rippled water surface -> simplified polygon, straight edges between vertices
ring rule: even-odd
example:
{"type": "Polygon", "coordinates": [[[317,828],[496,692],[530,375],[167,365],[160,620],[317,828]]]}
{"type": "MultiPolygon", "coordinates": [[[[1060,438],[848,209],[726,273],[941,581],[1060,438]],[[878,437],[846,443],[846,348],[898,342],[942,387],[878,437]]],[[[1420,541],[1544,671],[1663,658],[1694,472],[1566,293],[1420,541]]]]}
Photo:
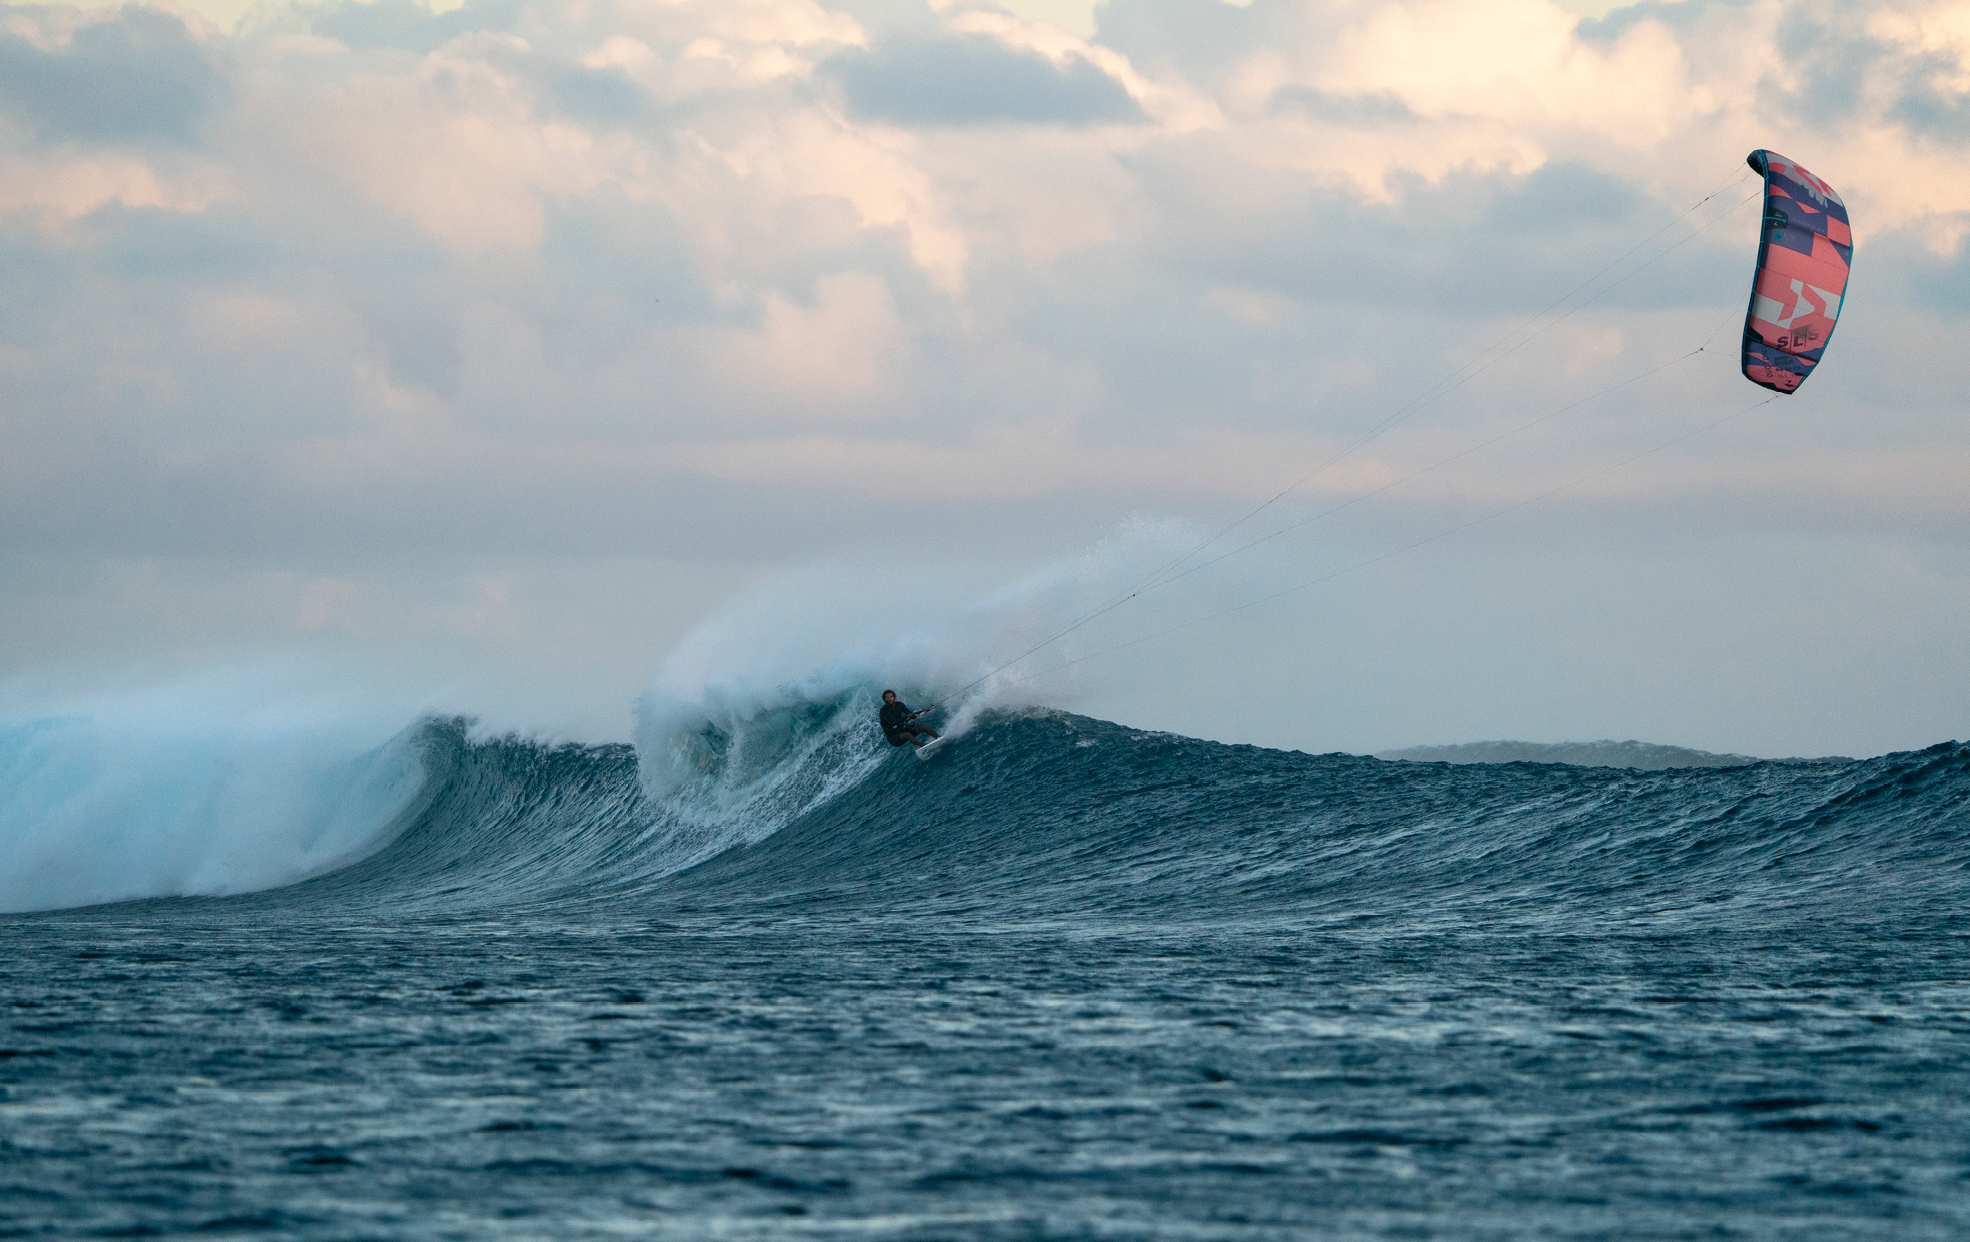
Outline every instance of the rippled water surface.
{"type": "Polygon", "coordinates": [[[1966,747],[1870,761],[1645,774],[1521,765],[1457,768],[1228,748],[1055,716],[992,722],[937,764],[879,763],[845,795],[811,799],[775,833],[662,875],[639,853],[678,836],[637,793],[629,753],[434,738],[433,787],[394,846],[356,867],[277,892],[8,916],[0,922],[0,1231],[9,1236],[155,1236],[233,1232],[297,1238],[677,1237],[1085,1238],[1955,1238],[1970,1236],[1970,985],[1964,943],[1966,747]]]}

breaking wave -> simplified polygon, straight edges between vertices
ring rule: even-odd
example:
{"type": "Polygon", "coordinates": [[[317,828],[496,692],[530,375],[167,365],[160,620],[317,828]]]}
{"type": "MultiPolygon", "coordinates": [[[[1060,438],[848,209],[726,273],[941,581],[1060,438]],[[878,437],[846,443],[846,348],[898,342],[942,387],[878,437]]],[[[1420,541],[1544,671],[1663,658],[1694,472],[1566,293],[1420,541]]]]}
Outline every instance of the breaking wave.
{"type": "Polygon", "coordinates": [[[20,912],[159,898],[156,910],[225,908],[283,918],[337,918],[357,909],[398,919],[550,915],[711,920],[721,927],[785,920],[931,918],[962,925],[1120,928],[1197,922],[1260,928],[1571,928],[1810,919],[1853,926],[1961,920],[1970,873],[1970,747],[1954,742],[1868,760],[1729,761],[1733,766],[1674,766],[1699,753],[1642,747],[1657,770],[1518,762],[1401,762],[1235,746],[1122,727],[1043,706],[993,662],[1084,616],[1186,540],[1153,528],[977,604],[955,603],[900,630],[886,597],[835,572],[782,584],[706,625],[667,660],[637,705],[635,745],[580,746],[478,735],[459,717],[387,729],[322,710],[217,711],[156,699],[0,721],[0,909],[20,912]],[[966,683],[936,720],[955,741],[928,763],[886,745],[874,724],[879,692],[890,685],[921,706],[966,683]]]}
{"type": "MultiPolygon", "coordinates": [[[[699,739],[686,773],[652,796],[630,746],[553,746],[511,738],[473,739],[464,720],[433,720],[343,772],[403,772],[408,745],[421,778],[408,796],[400,779],[378,783],[400,807],[390,839],[365,857],[302,883],[232,902],[287,917],[334,917],[383,906],[398,918],[594,912],[743,926],[763,921],[916,918],[975,926],[1146,927],[1202,923],[1270,928],[1447,930],[1477,925],[1545,930],[1805,920],[1881,928],[1919,917],[1929,926],[1961,920],[1970,879],[1970,746],[1954,743],[1862,761],[1769,761],[1734,767],[1645,771],[1522,763],[1454,765],[1264,750],[1131,729],[1066,713],[1031,709],[989,711],[941,757],[926,763],[886,746],[870,722],[873,684],[832,697],[763,710],[699,739]]],[[[328,826],[308,865],[364,837],[328,826]]]]}

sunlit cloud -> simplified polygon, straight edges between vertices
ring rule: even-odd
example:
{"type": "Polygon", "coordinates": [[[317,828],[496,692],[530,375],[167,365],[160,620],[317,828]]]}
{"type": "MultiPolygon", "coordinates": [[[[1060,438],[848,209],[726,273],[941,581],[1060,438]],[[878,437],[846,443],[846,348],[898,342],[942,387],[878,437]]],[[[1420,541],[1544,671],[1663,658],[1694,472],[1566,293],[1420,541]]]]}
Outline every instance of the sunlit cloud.
{"type": "MultiPolygon", "coordinates": [[[[1828,6],[1785,0],[1615,6],[1491,0],[859,4],[850,13],[813,0],[273,4],[239,12],[214,7],[0,8],[1,479],[7,547],[41,556],[260,545],[289,529],[354,561],[560,532],[599,549],[630,541],[612,510],[690,526],[717,495],[719,535],[752,556],[774,556],[796,497],[813,541],[893,538],[867,511],[872,490],[1022,513],[1047,504],[1117,513],[1248,503],[1344,448],[1515,325],[1666,225],[1647,270],[1307,484],[1303,495],[1346,499],[1711,342],[1708,353],[1585,414],[1391,490],[1389,507],[1485,503],[1604,464],[1645,412],[1748,400],[1730,355],[1756,236],[1746,151],[1770,146],[1839,185],[1861,241],[1848,323],[1794,418],[1819,438],[1765,444],[1755,496],[1720,507],[1748,527],[1838,490],[1837,525],[1933,530],[1967,503],[1956,382],[1905,354],[1948,341],[1970,307],[1963,241],[1970,233],[1970,29],[1961,2],[1828,6]],[[1898,443],[1865,441],[1891,393],[1898,443]]],[[[1648,506],[1665,522],[1751,468],[1722,449],[1673,453],[1569,499],[1648,506]]],[[[339,616],[333,591],[303,605],[307,616],[339,616]]]]}

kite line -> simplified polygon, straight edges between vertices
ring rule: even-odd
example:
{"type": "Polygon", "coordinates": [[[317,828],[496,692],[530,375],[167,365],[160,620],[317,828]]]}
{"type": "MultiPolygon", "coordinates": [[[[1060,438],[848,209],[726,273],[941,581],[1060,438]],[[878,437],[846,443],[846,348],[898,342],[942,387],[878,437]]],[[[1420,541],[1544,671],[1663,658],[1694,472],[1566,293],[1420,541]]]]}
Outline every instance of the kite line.
{"type": "Polygon", "coordinates": [[[1723,425],[1779,399],[1774,395],[1612,464],[1505,507],[1399,547],[1276,592],[1147,635],[1063,661],[1047,668],[1011,679],[1011,684],[1022,684],[1088,660],[1145,643],[1306,590],[1510,514],[1605,475],[1723,425]]]}
{"type": "MultiPolygon", "coordinates": [[[[1506,348],[1500,349],[1707,204],[1744,179],[1741,169],[1691,206],[1507,332],[1336,453],[1234,521],[1120,593],[977,678],[931,703],[932,708],[957,698],[1103,616],[1146,594],[1519,434],[1610,393],[1639,382],[1705,352],[1720,325],[1697,348],[1581,398],[1412,473],[1175,573],[1181,566],[1360,449],[1512,355],[1757,198],[1757,193],[1737,202],[1506,348]]],[[[1564,487],[1409,546],[1417,547],[1562,491],[1564,487]]],[[[1181,629],[1315,585],[1307,584],[1176,627],[1181,629]]],[[[1407,546],[1339,572],[1348,572],[1409,550],[1407,546]]],[[[1014,680],[1014,685],[1067,666],[1063,664],[1014,680]]],[[[1123,648],[1116,646],[1066,663],[1072,663],[1123,648]]],[[[1567,485],[1574,486],[1598,476],[1598,472],[1567,485]]]]}

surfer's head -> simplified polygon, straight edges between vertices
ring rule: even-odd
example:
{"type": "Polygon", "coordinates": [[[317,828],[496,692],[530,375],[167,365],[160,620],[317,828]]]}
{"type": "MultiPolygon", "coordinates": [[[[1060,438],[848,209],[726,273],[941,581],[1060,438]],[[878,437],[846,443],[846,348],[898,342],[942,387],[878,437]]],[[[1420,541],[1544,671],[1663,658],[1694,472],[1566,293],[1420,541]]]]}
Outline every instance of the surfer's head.
{"type": "Polygon", "coordinates": [[[881,694],[881,698],[883,702],[887,703],[895,700],[897,696],[895,691],[891,689],[885,689],[881,694]]]}

